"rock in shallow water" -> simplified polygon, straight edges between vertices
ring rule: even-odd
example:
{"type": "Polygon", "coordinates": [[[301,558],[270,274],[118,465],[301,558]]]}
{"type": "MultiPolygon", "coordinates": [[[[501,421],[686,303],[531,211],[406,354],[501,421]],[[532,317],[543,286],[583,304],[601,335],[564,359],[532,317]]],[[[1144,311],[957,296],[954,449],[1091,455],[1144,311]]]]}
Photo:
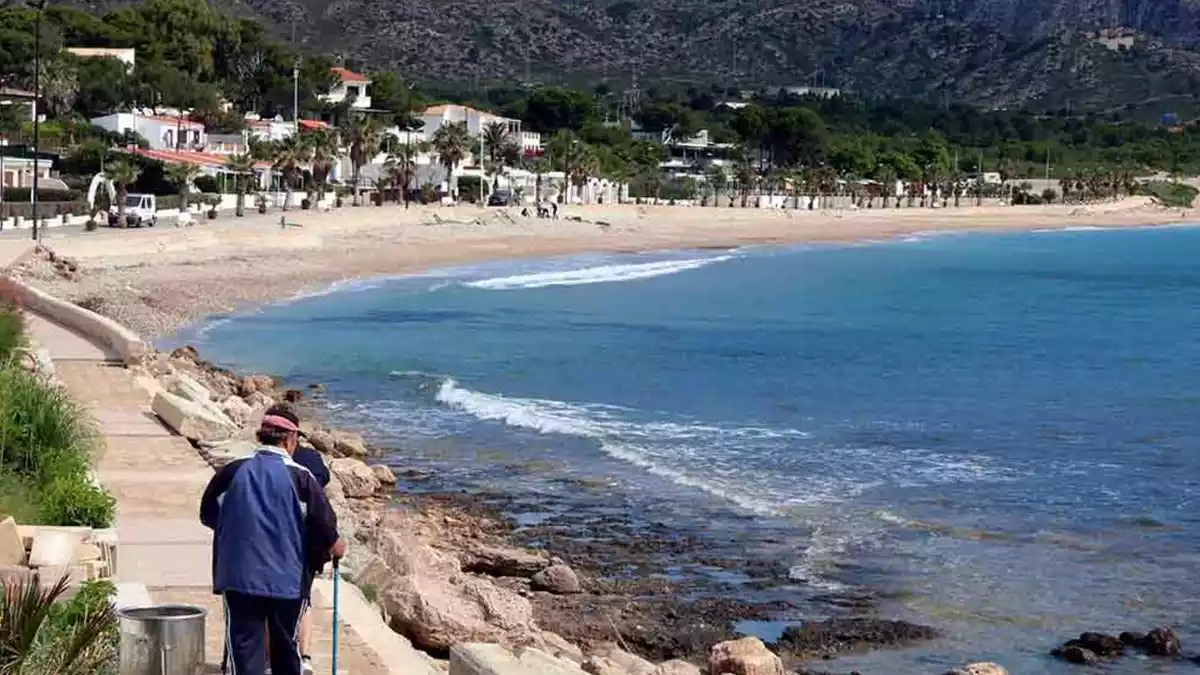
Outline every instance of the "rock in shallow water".
{"type": "Polygon", "coordinates": [[[1172,629],[1161,627],[1156,627],[1147,634],[1141,645],[1150,655],[1159,656],[1178,656],[1181,652],[1181,644],[1179,639],[1172,629]]]}
{"type": "Polygon", "coordinates": [[[972,663],[948,672],[944,675],[1008,675],[1007,670],[998,664],[990,662],[981,662],[977,663],[972,663]]]}
{"type": "Polygon", "coordinates": [[[380,487],[380,482],[371,468],[364,463],[356,459],[344,458],[337,458],[330,461],[329,466],[331,472],[338,477],[342,484],[345,496],[354,498],[371,497],[380,487]]]}
{"type": "Polygon", "coordinates": [[[870,618],[836,618],[823,621],[808,622],[787,629],[777,644],[778,649],[787,651],[801,657],[822,656],[870,648],[897,647],[938,638],[938,632],[933,628],[902,621],[885,620],[870,618]]]}

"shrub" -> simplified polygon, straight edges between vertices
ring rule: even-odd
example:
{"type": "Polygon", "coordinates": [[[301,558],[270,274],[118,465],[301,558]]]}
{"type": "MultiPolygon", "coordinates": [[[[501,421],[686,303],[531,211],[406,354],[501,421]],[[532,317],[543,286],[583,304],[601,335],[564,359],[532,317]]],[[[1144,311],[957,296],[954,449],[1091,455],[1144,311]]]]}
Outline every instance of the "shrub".
{"type": "Polygon", "coordinates": [[[1137,193],[1151,196],[1163,206],[1175,208],[1190,208],[1197,196],[1198,192],[1196,188],[1185,184],[1160,181],[1152,181],[1137,186],[1137,193]]]}
{"type": "Polygon", "coordinates": [[[9,362],[15,353],[24,343],[24,326],[23,315],[21,311],[22,299],[22,291],[15,283],[5,278],[0,278],[0,364],[9,362]]]}
{"type": "Polygon", "coordinates": [[[86,475],[81,477],[72,475],[54,479],[45,488],[38,502],[38,521],[44,524],[65,524],[98,528],[108,527],[114,519],[116,506],[115,501],[104,489],[90,480],[86,475]]]}
{"type": "Polygon", "coordinates": [[[38,521],[39,515],[37,502],[38,498],[37,491],[28,479],[10,471],[0,468],[0,520],[12,516],[18,523],[34,523],[38,521]]]}
{"type": "Polygon", "coordinates": [[[61,603],[68,589],[68,582],[64,578],[50,587],[31,583],[8,586],[0,597],[0,672],[27,675],[91,675],[115,671],[118,651],[117,617],[111,601],[111,584],[85,584],[73,599],[61,603]]]}
{"type": "Polygon", "coordinates": [[[203,193],[219,193],[220,191],[218,182],[215,177],[207,175],[200,175],[195,178],[193,182],[197,189],[203,193]]]}

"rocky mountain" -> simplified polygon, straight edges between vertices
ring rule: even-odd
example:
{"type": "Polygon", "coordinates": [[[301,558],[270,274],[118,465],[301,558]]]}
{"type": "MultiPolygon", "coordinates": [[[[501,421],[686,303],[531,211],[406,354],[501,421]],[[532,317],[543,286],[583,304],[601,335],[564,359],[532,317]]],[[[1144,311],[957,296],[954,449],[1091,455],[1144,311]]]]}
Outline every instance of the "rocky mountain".
{"type": "Polygon", "coordinates": [[[223,0],[236,2],[235,10],[268,20],[286,37],[294,24],[297,36],[311,47],[331,50],[372,66],[397,68],[418,79],[469,82],[533,80],[628,84],[635,75],[645,82],[824,85],[872,94],[917,96],[987,105],[1116,109],[1130,105],[1170,110],[1187,105],[1200,88],[1200,2],[1189,0],[759,0],[271,0],[223,0]]]}

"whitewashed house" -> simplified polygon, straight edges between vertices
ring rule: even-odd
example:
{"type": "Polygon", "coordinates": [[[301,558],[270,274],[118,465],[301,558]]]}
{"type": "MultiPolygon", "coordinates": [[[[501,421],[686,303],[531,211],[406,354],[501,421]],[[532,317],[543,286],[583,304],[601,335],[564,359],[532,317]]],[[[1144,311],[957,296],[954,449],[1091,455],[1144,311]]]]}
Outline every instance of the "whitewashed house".
{"type": "Polygon", "coordinates": [[[91,119],[91,124],[115,133],[135,132],[146,139],[151,149],[160,150],[193,150],[204,149],[206,142],[206,133],[204,125],[183,115],[156,114],[144,112],[116,113],[91,119]]]}
{"type": "Polygon", "coordinates": [[[438,129],[447,124],[465,122],[470,135],[479,137],[486,128],[495,123],[503,124],[508,132],[508,138],[519,146],[527,154],[538,154],[541,150],[541,136],[535,132],[522,131],[520,120],[501,116],[462,105],[447,104],[430,107],[421,114],[422,130],[426,139],[432,140],[438,129]]]}
{"type": "Polygon", "coordinates": [[[102,48],[80,47],[66,47],[65,51],[72,54],[77,57],[95,59],[112,58],[125,64],[127,70],[132,70],[136,62],[136,50],[132,48],[102,48]]]}
{"type": "Polygon", "coordinates": [[[370,78],[336,66],[330,70],[335,78],[335,82],[328,93],[319,97],[326,102],[335,105],[351,99],[350,107],[356,109],[371,109],[371,98],[369,89],[371,82],[370,78]]]}

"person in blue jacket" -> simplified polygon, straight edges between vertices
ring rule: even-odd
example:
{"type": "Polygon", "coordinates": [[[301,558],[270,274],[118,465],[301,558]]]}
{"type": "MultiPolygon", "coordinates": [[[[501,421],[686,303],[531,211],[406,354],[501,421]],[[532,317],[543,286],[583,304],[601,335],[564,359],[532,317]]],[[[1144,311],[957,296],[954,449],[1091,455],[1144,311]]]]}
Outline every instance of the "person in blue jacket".
{"type": "Polygon", "coordinates": [[[205,489],[200,508],[201,523],[214,530],[213,557],[214,592],[223,596],[226,619],[226,643],[234,675],[263,675],[267,668],[267,636],[274,647],[270,651],[270,671],[275,675],[302,675],[301,655],[297,645],[300,621],[307,607],[312,579],[325,563],[345,555],[345,542],[339,537],[335,515],[316,477],[291,457],[299,444],[300,429],[294,420],[282,415],[265,415],[257,435],[260,446],[253,455],[235,460],[218,471],[205,489]]]}

